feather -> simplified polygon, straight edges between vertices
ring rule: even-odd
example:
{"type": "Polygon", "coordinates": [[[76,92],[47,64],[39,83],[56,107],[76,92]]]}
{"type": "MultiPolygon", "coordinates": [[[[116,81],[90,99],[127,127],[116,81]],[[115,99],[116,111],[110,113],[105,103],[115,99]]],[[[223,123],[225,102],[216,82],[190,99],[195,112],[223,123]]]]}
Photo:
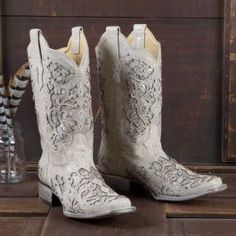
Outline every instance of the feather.
{"type": "Polygon", "coordinates": [[[9,92],[9,99],[10,113],[9,115],[13,118],[16,113],[18,107],[20,103],[25,92],[27,86],[30,79],[30,71],[28,63],[25,63],[15,74],[11,79],[9,82],[8,90],[9,92]]]}

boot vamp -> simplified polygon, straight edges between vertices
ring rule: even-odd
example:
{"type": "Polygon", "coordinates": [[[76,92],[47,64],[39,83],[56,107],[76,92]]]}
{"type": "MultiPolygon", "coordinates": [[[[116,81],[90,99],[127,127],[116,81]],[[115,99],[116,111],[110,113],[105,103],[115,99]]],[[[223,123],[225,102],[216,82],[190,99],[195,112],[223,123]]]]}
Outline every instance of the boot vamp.
{"type": "Polygon", "coordinates": [[[145,184],[155,195],[160,195],[183,196],[197,194],[206,193],[211,190],[219,188],[222,184],[221,178],[213,175],[209,175],[196,173],[188,169],[179,163],[175,160],[167,156],[162,156],[154,157],[153,161],[146,162],[143,164],[130,164],[130,174],[141,182],[145,184]]]}
{"type": "Polygon", "coordinates": [[[76,213],[94,213],[101,210],[105,211],[106,209],[109,210],[115,207],[115,208],[130,207],[131,205],[125,197],[119,195],[109,187],[105,183],[100,174],[94,166],[86,167],[78,167],[74,171],[62,174],[58,174],[53,178],[51,180],[51,186],[53,191],[60,199],[63,205],[67,212],[76,213]]]}
{"type": "Polygon", "coordinates": [[[131,208],[131,203],[129,199],[123,196],[118,194],[109,187],[104,181],[101,175],[97,170],[93,163],[87,160],[84,160],[81,156],[80,160],[67,162],[67,164],[54,164],[48,166],[48,174],[49,184],[52,191],[60,200],[62,204],[64,211],[68,213],[75,214],[97,214],[102,211],[102,212],[111,211],[113,210],[131,208]]]}

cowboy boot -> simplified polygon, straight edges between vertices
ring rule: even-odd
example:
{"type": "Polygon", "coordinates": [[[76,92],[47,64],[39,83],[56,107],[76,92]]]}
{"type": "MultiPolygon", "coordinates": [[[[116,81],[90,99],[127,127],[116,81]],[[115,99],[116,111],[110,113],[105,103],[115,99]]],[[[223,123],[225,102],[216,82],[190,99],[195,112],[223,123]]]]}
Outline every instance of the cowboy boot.
{"type": "Polygon", "coordinates": [[[212,175],[198,174],[186,168],[168,155],[163,151],[161,141],[161,120],[162,98],[161,55],[161,46],[149,29],[144,25],[134,25],[133,31],[127,39],[120,31],[119,27],[107,27],[105,32],[101,37],[96,49],[100,81],[102,93],[101,97],[102,103],[102,114],[103,119],[102,138],[98,158],[98,168],[102,173],[108,177],[120,177],[139,182],[147,188],[156,200],[175,201],[182,201],[225,190],[227,186],[223,184],[221,178],[212,175]]]}
{"type": "Polygon", "coordinates": [[[97,218],[131,212],[135,210],[131,205],[130,200],[123,196],[119,195],[106,185],[103,179],[93,163],[93,123],[90,88],[89,51],[84,33],[82,27],[74,27],[67,47],[57,50],[51,49],[45,39],[40,30],[34,29],[30,31],[30,43],[28,47],[28,57],[30,65],[32,79],[32,83],[38,126],[41,139],[42,155],[39,164],[39,197],[48,202],[52,202],[53,197],[56,196],[62,204],[64,215],[74,218],[97,218]]]}

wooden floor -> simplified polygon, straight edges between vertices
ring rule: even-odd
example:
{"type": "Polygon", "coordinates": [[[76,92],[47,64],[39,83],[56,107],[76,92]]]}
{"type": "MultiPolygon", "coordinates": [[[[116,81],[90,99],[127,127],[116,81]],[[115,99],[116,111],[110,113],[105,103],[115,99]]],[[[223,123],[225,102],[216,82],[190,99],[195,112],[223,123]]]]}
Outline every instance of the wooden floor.
{"type": "Polygon", "coordinates": [[[75,220],[67,218],[63,216],[61,207],[55,207],[51,208],[37,198],[37,177],[35,172],[29,172],[24,183],[13,185],[0,185],[0,236],[35,236],[39,235],[50,236],[70,236],[74,235],[89,236],[97,235],[104,236],[111,236],[116,235],[123,236],[139,236],[143,235],[148,236],[205,236],[236,236],[236,173],[223,173],[219,174],[230,187],[226,192],[197,200],[181,203],[163,203],[154,201],[146,191],[139,186],[135,186],[130,193],[126,193],[131,199],[133,203],[137,208],[136,213],[100,220],[75,220]]]}

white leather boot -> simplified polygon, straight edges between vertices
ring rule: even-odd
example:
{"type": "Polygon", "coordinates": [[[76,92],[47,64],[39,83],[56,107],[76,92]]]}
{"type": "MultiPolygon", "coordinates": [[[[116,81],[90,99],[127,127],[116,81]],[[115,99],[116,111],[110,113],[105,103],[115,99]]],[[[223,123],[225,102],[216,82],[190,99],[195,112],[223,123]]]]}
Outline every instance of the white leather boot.
{"type": "Polygon", "coordinates": [[[39,196],[46,201],[51,202],[53,196],[57,196],[62,205],[64,214],[69,217],[78,218],[97,218],[131,212],[135,210],[131,205],[129,199],[123,196],[119,195],[106,185],[100,174],[94,165],[93,158],[93,121],[91,104],[90,85],[89,52],[85,36],[81,27],[76,27],[72,29],[72,34],[67,47],[58,50],[54,50],[49,47],[40,30],[34,29],[30,31],[30,43],[28,47],[28,56],[31,70],[32,82],[38,125],[41,139],[41,144],[43,153],[39,162],[39,196]]]}
{"type": "Polygon", "coordinates": [[[200,196],[225,190],[227,186],[223,184],[221,178],[211,175],[197,174],[186,168],[167,155],[162,149],[161,140],[161,120],[162,98],[161,55],[161,46],[150,31],[145,25],[134,25],[133,31],[127,39],[120,31],[119,27],[107,27],[96,48],[98,67],[102,93],[103,122],[102,137],[98,159],[98,167],[101,172],[110,177],[118,176],[137,181],[146,186],[149,190],[154,198],[158,200],[175,201],[180,201],[192,199],[200,196]]]}

